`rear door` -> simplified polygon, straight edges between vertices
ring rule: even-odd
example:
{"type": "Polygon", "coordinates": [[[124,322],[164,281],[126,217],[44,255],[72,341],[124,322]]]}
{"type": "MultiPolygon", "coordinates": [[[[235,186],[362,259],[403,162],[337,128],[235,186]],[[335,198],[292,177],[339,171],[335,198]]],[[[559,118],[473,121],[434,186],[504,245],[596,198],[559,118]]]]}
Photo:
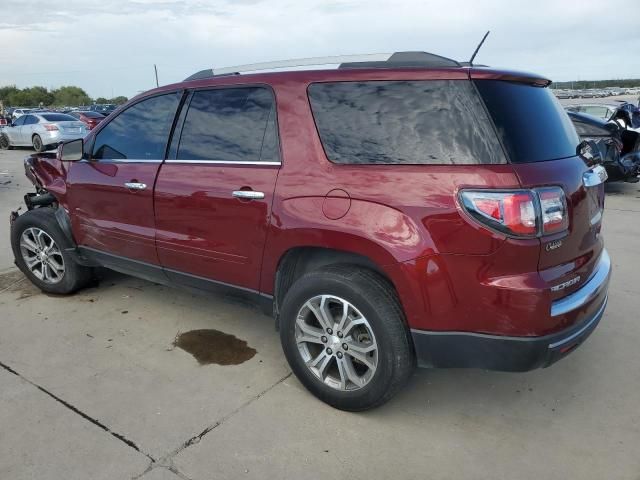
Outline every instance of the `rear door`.
{"type": "Polygon", "coordinates": [[[520,83],[491,80],[477,80],[476,84],[494,121],[510,161],[524,188],[560,186],[565,193],[569,222],[568,230],[557,234],[542,236],[539,263],[539,271],[552,287],[570,282],[569,286],[556,291],[552,290],[552,297],[557,298],[575,291],[588,280],[595,267],[603,249],[603,242],[600,234],[604,201],[604,185],[600,181],[592,185],[585,181],[592,169],[575,152],[580,141],[571,121],[549,89],[520,83]]]}
{"type": "Polygon", "coordinates": [[[70,164],[68,179],[68,199],[74,235],[79,245],[90,248],[101,253],[152,264],[158,264],[154,236],[153,187],[159,167],[164,158],[169,134],[181,94],[173,92],[144,99],[127,108],[100,129],[94,139],[86,148],[91,152],[88,159],[70,164]]]}
{"type": "Polygon", "coordinates": [[[258,291],[263,249],[270,217],[272,198],[280,163],[276,123],[275,98],[270,88],[264,86],[246,87],[230,87],[193,91],[186,103],[177,125],[169,156],[159,172],[155,190],[156,236],[159,260],[169,276],[176,281],[202,288],[202,280],[211,280],[258,291]]]}

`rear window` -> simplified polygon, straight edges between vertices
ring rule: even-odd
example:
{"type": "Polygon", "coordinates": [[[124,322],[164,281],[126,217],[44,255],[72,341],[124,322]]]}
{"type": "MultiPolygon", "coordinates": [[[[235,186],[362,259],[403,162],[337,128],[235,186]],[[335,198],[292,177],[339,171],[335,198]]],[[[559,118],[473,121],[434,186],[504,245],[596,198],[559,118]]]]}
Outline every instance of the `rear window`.
{"type": "Polygon", "coordinates": [[[432,80],[428,81],[381,81],[318,83],[308,86],[309,97],[318,131],[327,156],[331,162],[342,164],[486,164],[505,163],[505,158],[487,115],[471,83],[463,80],[432,80]]]}
{"type": "Polygon", "coordinates": [[[492,117],[499,135],[512,163],[526,163],[559,159],[576,155],[576,150],[579,139],[570,119],[555,97],[550,89],[523,84],[496,80],[479,80],[475,83],[492,117]]]}
{"type": "Polygon", "coordinates": [[[72,117],[71,115],[63,114],[41,114],[40,116],[45,119],[45,120],[50,122],[67,121],[76,121],[76,118],[72,117]]]}

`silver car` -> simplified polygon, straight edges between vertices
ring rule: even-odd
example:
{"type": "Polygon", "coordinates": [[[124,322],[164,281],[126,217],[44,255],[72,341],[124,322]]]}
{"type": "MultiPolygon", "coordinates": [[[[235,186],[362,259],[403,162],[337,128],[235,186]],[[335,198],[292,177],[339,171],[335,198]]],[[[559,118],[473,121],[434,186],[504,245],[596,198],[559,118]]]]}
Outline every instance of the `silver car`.
{"type": "Polygon", "coordinates": [[[23,115],[13,121],[12,125],[4,128],[0,135],[0,148],[6,149],[18,146],[32,146],[37,152],[41,152],[62,142],[85,137],[89,131],[84,123],[69,115],[52,112],[39,112],[23,115]]]}

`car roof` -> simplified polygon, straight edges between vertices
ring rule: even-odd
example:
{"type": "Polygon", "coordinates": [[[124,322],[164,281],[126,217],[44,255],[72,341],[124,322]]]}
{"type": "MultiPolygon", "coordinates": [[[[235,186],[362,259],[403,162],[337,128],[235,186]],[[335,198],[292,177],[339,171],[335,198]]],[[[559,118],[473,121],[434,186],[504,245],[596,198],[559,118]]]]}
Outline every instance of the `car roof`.
{"type": "Polygon", "coordinates": [[[183,89],[193,89],[209,87],[237,85],[251,85],[264,84],[268,85],[285,84],[293,82],[298,83],[333,82],[344,81],[443,80],[501,80],[517,82],[540,86],[547,86],[552,82],[545,77],[534,73],[484,67],[463,67],[449,68],[362,68],[345,70],[337,69],[310,70],[245,74],[239,75],[222,75],[193,80],[188,80],[159,87],[137,95],[132,100],[156,94],[183,89]]]}

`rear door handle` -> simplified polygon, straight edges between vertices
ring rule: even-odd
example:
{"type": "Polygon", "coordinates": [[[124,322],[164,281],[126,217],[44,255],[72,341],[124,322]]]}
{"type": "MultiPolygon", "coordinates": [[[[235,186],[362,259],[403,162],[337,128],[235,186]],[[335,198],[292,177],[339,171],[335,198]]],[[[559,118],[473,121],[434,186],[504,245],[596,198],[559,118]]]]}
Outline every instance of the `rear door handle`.
{"type": "Polygon", "coordinates": [[[145,183],[133,182],[127,182],[123,185],[125,185],[125,187],[131,190],[143,190],[147,188],[147,186],[145,183]]]}
{"type": "Polygon", "coordinates": [[[251,200],[256,199],[264,199],[266,195],[262,192],[255,191],[249,190],[237,190],[239,191],[234,191],[232,192],[232,196],[236,198],[247,199],[251,200]]]}

